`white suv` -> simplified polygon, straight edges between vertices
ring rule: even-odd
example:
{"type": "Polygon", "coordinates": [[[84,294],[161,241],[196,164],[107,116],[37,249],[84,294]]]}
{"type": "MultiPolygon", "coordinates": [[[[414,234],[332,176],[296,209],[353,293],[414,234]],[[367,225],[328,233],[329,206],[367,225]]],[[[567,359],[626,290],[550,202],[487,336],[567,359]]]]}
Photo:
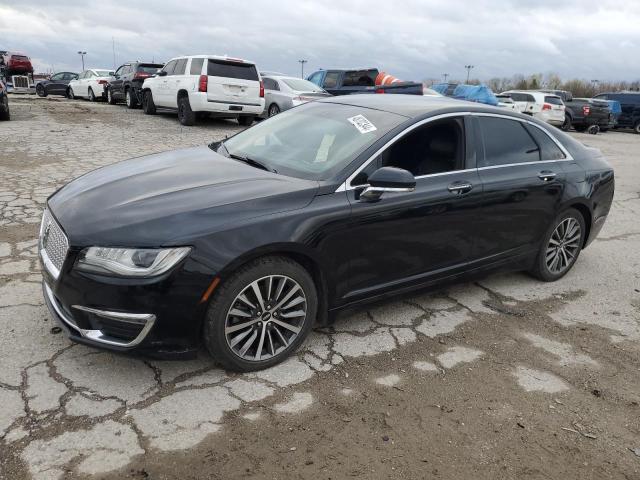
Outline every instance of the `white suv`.
{"type": "Polygon", "coordinates": [[[516,105],[516,111],[533,116],[554,126],[561,126],[565,121],[565,106],[562,100],[559,96],[547,93],[537,91],[521,90],[509,90],[511,91],[502,92],[500,96],[506,95],[510,96],[516,105]]]}
{"type": "Polygon", "coordinates": [[[265,105],[263,84],[255,64],[241,59],[210,55],[195,55],[172,58],[155,76],[145,79],[142,87],[143,93],[143,109],[146,114],[155,114],[157,108],[177,110],[179,122],[183,125],[194,125],[197,113],[213,115],[228,118],[237,118],[239,125],[250,126],[256,116],[262,113],[265,105]]]}

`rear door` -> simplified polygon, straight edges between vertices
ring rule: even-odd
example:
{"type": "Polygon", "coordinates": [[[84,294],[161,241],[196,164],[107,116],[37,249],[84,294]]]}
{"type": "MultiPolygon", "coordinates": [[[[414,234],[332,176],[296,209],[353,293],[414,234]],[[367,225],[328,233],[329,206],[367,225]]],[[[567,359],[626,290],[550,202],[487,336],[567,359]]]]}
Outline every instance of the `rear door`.
{"type": "Polygon", "coordinates": [[[490,115],[475,114],[475,118],[482,147],[478,155],[478,171],[483,184],[482,209],[479,227],[475,233],[476,238],[474,257],[492,262],[522,254],[529,254],[538,247],[539,242],[556,215],[560,204],[565,184],[565,175],[561,164],[566,158],[565,153],[542,129],[525,121],[490,115]]]}
{"type": "Polygon", "coordinates": [[[219,59],[213,59],[209,58],[207,64],[208,85],[207,92],[207,99],[209,102],[218,103],[223,105],[227,104],[254,106],[260,106],[260,79],[255,65],[241,60],[219,59]]]}
{"type": "Polygon", "coordinates": [[[128,63],[119,67],[116,71],[114,77],[109,81],[112,95],[118,98],[122,98],[124,94],[123,89],[123,85],[124,81],[123,77],[126,73],[128,65],[128,63]]]}

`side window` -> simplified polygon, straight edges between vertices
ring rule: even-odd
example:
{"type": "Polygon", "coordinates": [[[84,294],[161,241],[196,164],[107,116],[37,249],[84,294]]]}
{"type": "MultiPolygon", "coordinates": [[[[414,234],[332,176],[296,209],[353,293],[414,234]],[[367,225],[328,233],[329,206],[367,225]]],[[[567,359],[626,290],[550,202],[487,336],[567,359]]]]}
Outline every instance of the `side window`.
{"type": "Polygon", "coordinates": [[[600,94],[593,97],[593,98],[605,100],[607,100],[609,99],[607,94],[600,94]]]}
{"type": "Polygon", "coordinates": [[[186,65],[187,61],[186,57],[181,59],[177,60],[174,69],[172,73],[169,73],[169,75],[184,75],[185,73],[186,65]]]}
{"type": "Polygon", "coordinates": [[[51,78],[52,81],[59,81],[64,79],[65,73],[58,73],[54,75],[51,78]]]}
{"type": "Polygon", "coordinates": [[[125,66],[123,65],[118,68],[115,73],[116,76],[122,76],[124,73],[125,66]]]}
{"type": "Polygon", "coordinates": [[[421,176],[458,170],[464,168],[465,154],[465,138],[463,117],[449,118],[428,123],[411,131],[399,139],[389,148],[382,153],[381,166],[391,166],[405,169],[409,171],[415,176],[421,176]]]}
{"type": "Polygon", "coordinates": [[[65,76],[65,80],[77,80],[79,77],[79,75],[74,73],[67,73],[65,76]]]}
{"type": "Polygon", "coordinates": [[[337,86],[339,77],[339,72],[327,72],[325,77],[324,80],[324,85],[323,83],[324,88],[334,88],[337,86]]]}
{"type": "Polygon", "coordinates": [[[202,69],[204,61],[204,59],[202,58],[192,58],[191,61],[190,70],[190,74],[193,75],[199,75],[202,73],[202,69]]]}
{"type": "Polygon", "coordinates": [[[540,128],[530,125],[526,125],[525,127],[532,136],[540,148],[540,160],[560,160],[566,158],[566,156],[554,141],[544,132],[540,128]]]}
{"type": "Polygon", "coordinates": [[[168,72],[167,73],[167,75],[172,75],[177,62],[177,60],[172,60],[163,67],[162,71],[168,72]]]}
{"type": "Polygon", "coordinates": [[[343,86],[374,86],[375,84],[374,78],[371,78],[369,71],[351,71],[345,72],[343,80],[343,86]]]}
{"type": "Polygon", "coordinates": [[[523,123],[519,121],[493,117],[482,117],[478,118],[484,142],[485,155],[479,162],[480,167],[504,165],[540,161],[539,147],[525,128],[523,123]]]}
{"type": "Polygon", "coordinates": [[[265,78],[263,79],[264,87],[267,90],[279,90],[278,86],[276,81],[270,78],[265,78]]]}
{"type": "Polygon", "coordinates": [[[320,71],[315,73],[308,78],[309,81],[319,86],[321,86],[322,71],[320,71]]]}

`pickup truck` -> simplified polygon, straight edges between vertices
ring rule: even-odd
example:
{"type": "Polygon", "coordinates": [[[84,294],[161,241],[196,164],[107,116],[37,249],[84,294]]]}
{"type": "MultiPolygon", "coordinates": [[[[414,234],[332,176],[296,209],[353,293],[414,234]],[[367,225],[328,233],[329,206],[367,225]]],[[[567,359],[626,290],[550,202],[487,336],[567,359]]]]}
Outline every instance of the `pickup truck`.
{"type": "MultiPolygon", "coordinates": [[[[610,107],[607,101],[587,98],[574,98],[569,101],[565,101],[565,115],[569,118],[570,124],[576,131],[581,132],[586,131],[590,125],[598,125],[603,132],[608,130],[612,121],[612,116],[610,107]]],[[[565,122],[562,129],[569,130],[565,122]]]]}
{"type": "Polygon", "coordinates": [[[410,82],[396,82],[384,85],[375,83],[380,73],[379,69],[371,68],[372,69],[348,70],[334,69],[317,71],[308,76],[307,79],[333,95],[343,95],[368,93],[405,94],[423,95],[423,87],[422,83],[410,82]]]}

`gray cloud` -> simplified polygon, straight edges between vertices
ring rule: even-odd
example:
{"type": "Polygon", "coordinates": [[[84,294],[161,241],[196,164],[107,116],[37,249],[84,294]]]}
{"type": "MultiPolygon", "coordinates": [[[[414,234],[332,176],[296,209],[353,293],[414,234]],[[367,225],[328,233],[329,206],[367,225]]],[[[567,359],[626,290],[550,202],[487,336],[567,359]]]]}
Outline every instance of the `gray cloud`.
{"type": "Polygon", "coordinates": [[[144,0],[61,0],[57,1],[25,0],[10,3],[0,0],[0,48],[23,51],[32,56],[38,69],[80,70],[79,48],[87,51],[86,64],[97,67],[113,67],[112,37],[116,46],[116,63],[134,59],[164,61],[176,55],[202,53],[227,54],[254,60],[262,69],[299,73],[299,58],[307,58],[306,74],[320,67],[377,66],[405,79],[439,78],[445,71],[455,78],[465,78],[464,64],[476,65],[472,75],[482,79],[520,74],[556,72],[565,77],[632,80],[640,79],[640,63],[636,61],[640,40],[640,2],[557,0],[477,0],[473,2],[426,0],[407,0],[400,2],[373,0],[339,1],[335,0],[203,1],[176,2],[144,0]]]}

